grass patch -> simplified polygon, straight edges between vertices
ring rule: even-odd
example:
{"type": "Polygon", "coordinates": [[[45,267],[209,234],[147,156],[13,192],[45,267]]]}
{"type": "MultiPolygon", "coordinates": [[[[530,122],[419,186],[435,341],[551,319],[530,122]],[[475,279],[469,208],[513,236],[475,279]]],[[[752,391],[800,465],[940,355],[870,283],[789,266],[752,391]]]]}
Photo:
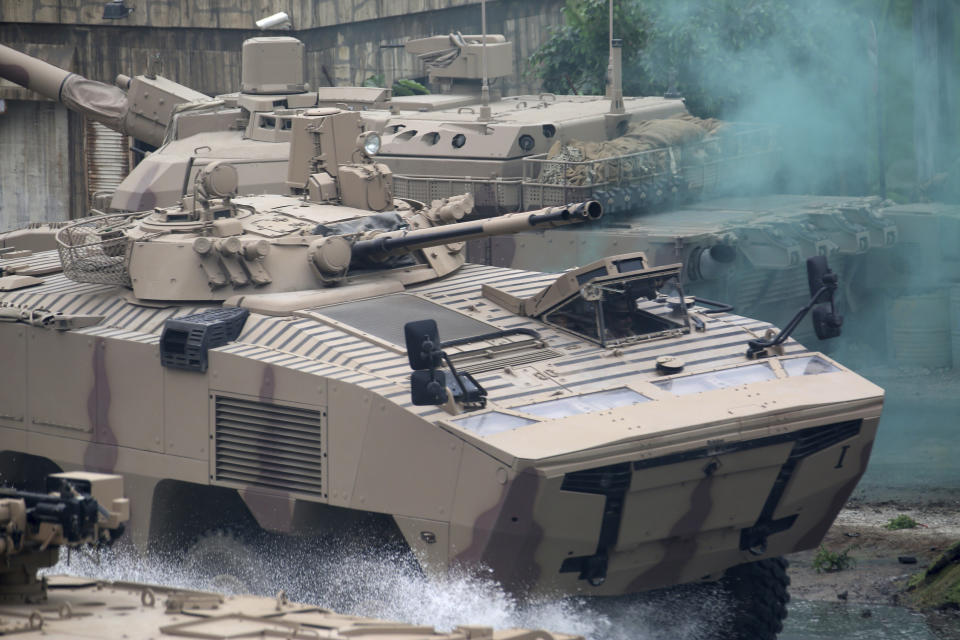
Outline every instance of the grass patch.
{"type": "Polygon", "coordinates": [[[891,519],[885,526],[886,529],[891,530],[912,529],[917,527],[918,523],[908,515],[904,514],[901,514],[891,519]]]}
{"type": "Polygon", "coordinates": [[[906,598],[910,605],[921,610],[938,609],[960,609],[960,541],[950,547],[934,561],[926,571],[911,578],[907,588],[906,598]]]}
{"type": "Polygon", "coordinates": [[[813,568],[817,573],[830,572],[836,572],[853,568],[856,564],[856,560],[849,554],[853,547],[848,548],[838,552],[832,551],[821,545],[814,556],[813,563],[813,568]]]}

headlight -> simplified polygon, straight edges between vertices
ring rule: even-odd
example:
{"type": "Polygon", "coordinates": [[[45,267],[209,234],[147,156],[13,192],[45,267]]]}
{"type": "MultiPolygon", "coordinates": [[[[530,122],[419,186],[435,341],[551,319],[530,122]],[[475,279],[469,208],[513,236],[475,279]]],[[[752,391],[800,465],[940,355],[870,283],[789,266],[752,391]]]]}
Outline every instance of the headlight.
{"type": "Polygon", "coordinates": [[[491,435],[537,422],[534,420],[495,411],[453,420],[451,422],[461,428],[482,436],[491,435]]]}
{"type": "Polygon", "coordinates": [[[808,356],[781,360],[781,364],[789,377],[800,376],[813,375],[825,373],[838,372],[840,369],[822,358],[818,356],[808,356]]]}
{"type": "Polygon", "coordinates": [[[375,155],[379,152],[381,144],[381,137],[375,132],[368,132],[362,133],[358,139],[358,145],[361,146],[364,152],[367,156],[371,156],[375,155]]]}
{"type": "Polygon", "coordinates": [[[685,395],[761,381],[776,379],[775,373],[768,364],[762,363],[715,371],[653,382],[658,387],[677,395],[685,395]]]}

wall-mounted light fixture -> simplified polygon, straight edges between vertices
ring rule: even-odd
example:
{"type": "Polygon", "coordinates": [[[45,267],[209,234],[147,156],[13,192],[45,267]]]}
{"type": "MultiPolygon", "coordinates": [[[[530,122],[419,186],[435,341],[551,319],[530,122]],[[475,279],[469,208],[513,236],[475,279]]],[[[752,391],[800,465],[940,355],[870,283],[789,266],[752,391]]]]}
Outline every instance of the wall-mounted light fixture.
{"type": "Polygon", "coordinates": [[[279,12],[256,21],[255,23],[258,28],[263,30],[272,29],[288,29],[292,28],[292,23],[290,18],[286,12],[279,12]]]}
{"type": "Polygon", "coordinates": [[[107,20],[122,19],[127,17],[134,9],[125,5],[123,0],[110,0],[104,4],[103,19],[107,20]]]}

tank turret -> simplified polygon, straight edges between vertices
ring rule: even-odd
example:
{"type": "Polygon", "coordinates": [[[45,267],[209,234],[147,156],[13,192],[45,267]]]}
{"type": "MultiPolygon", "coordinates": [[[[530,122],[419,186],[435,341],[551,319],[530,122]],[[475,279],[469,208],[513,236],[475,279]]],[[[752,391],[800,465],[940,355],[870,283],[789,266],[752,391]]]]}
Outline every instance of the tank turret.
{"type": "MultiPolygon", "coordinates": [[[[603,214],[599,204],[591,201],[480,221],[460,222],[473,208],[473,197],[465,195],[435,201],[428,207],[416,201],[393,199],[391,170],[371,159],[379,143],[378,134],[364,131],[359,113],[317,108],[293,117],[291,128],[298,133],[291,148],[287,183],[293,194],[238,197],[237,167],[227,162],[210,163],[197,173],[191,193],[176,206],[128,215],[110,215],[84,219],[58,230],[57,239],[65,274],[76,281],[119,284],[130,287],[137,298],[147,300],[233,300],[233,304],[279,304],[275,295],[309,291],[312,298],[350,297],[349,291],[367,291],[370,287],[395,289],[447,275],[464,264],[464,240],[596,220],[603,214]]],[[[281,296],[284,309],[290,296],[281,296]]]]}

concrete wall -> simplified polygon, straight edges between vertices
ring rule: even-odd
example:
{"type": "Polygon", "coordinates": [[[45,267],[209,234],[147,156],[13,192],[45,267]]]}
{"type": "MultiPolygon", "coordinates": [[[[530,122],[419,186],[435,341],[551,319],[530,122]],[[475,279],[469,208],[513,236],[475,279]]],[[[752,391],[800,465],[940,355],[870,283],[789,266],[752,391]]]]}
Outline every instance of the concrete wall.
{"type": "Polygon", "coordinates": [[[65,107],[51,102],[10,101],[6,103],[6,110],[0,117],[0,210],[0,231],[26,226],[30,222],[64,219],[64,213],[70,209],[70,180],[68,138],[68,114],[65,107]]]}
{"type": "MultiPolygon", "coordinates": [[[[126,18],[114,21],[118,26],[131,27],[222,29],[252,29],[256,20],[279,11],[285,11],[291,18],[295,29],[304,30],[420,13],[440,11],[468,5],[480,5],[479,0],[125,0],[125,5],[135,9],[126,18]]],[[[0,21],[13,22],[103,26],[103,0],[3,0],[0,4],[0,21]]],[[[490,0],[489,5],[501,4],[495,0],[490,0]]]]}
{"type": "MultiPolygon", "coordinates": [[[[254,19],[269,12],[224,8],[234,2],[212,0],[188,2],[132,0],[131,4],[146,4],[151,14],[161,12],[154,5],[165,6],[163,15],[188,15],[193,17],[136,22],[135,13],[125,21],[90,20],[91,7],[102,3],[33,0],[0,2],[0,42],[23,51],[32,46],[76,48],[75,72],[108,83],[119,73],[141,74],[152,56],[160,54],[163,75],[209,94],[236,91],[240,77],[240,49],[244,39],[265,33],[252,28],[254,19]],[[219,15],[225,28],[209,28],[200,15],[219,15]],[[51,24],[56,13],[49,5],[80,5],[74,9],[59,8],[64,24],[51,24]],[[189,13],[186,6],[207,7],[189,13]]],[[[308,25],[290,32],[274,31],[270,34],[289,33],[305,41],[308,54],[308,78],[313,86],[361,84],[368,77],[379,74],[409,77],[424,76],[421,63],[395,46],[409,39],[453,32],[480,33],[480,3],[451,0],[443,3],[420,0],[365,2],[328,1],[324,2],[235,2],[240,7],[251,4],[270,6],[295,5],[317,6],[308,25]],[[427,13],[418,13],[441,3],[445,8],[427,13]],[[383,6],[381,12],[373,14],[369,8],[383,6]],[[410,10],[396,11],[405,4],[410,10]]],[[[515,42],[515,74],[505,82],[509,92],[537,90],[535,81],[525,75],[527,57],[539,46],[550,27],[560,23],[562,0],[545,0],[536,3],[519,0],[492,0],[488,4],[488,33],[502,33],[515,42]]]]}
{"type": "MultiPolygon", "coordinates": [[[[162,75],[211,95],[236,91],[240,83],[240,50],[244,39],[265,33],[254,29],[254,20],[284,10],[292,17],[294,31],[271,31],[271,35],[292,34],[305,42],[307,50],[307,77],[312,86],[356,85],[377,74],[387,79],[424,76],[419,60],[395,46],[409,39],[453,32],[477,33],[481,32],[481,8],[478,0],[124,0],[135,9],[125,20],[103,21],[103,0],[0,0],[0,43],[47,59],[87,77],[109,83],[119,74],[143,74],[151,57],[160,55],[162,75]]],[[[47,196],[39,192],[31,194],[32,210],[58,220],[86,213],[82,144],[83,122],[71,123],[66,154],[61,146],[38,147],[27,153],[22,121],[0,113],[0,145],[6,154],[49,166],[64,166],[70,175],[65,183],[50,184],[47,196]]],[[[514,42],[515,73],[501,81],[505,93],[535,92],[539,87],[526,73],[526,60],[544,39],[550,27],[560,23],[563,0],[491,0],[487,3],[488,33],[503,33],[514,42]]],[[[18,190],[19,176],[0,172],[0,192],[4,193],[5,210],[0,213],[0,230],[28,214],[11,210],[11,192],[18,190]]],[[[0,82],[0,99],[7,99],[8,113],[34,107],[13,107],[15,101],[33,96],[0,82]]]]}

